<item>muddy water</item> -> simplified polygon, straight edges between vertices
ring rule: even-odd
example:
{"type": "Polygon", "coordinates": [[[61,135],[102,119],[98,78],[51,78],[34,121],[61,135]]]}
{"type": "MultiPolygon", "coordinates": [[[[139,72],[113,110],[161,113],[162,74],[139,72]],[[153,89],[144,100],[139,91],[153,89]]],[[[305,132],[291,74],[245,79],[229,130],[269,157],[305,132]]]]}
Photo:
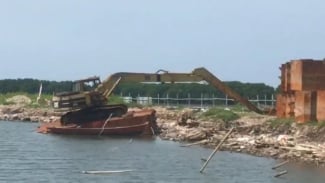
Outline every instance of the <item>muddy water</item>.
{"type": "Polygon", "coordinates": [[[273,177],[275,171],[270,168],[278,162],[272,159],[262,158],[241,154],[225,152],[219,152],[208,166],[204,174],[200,174],[199,171],[202,165],[202,158],[208,157],[212,150],[198,147],[184,148],[179,147],[178,143],[167,141],[163,141],[159,139],[127,138],[91,137],[47,135],[39,134],[34,131],[38,124],[18,122],[8,122],[0,121],[0,182],[169,182],[209,182],[232,183],[236,182],[245,183],[258,183],[263,182],[268,183],[315,182],[325,180],[325,177],[320,174],[323,172],[311,171],[307,171],[303,168],[297,168],[291,169],[289,174],[279,179],[273,177]],[[83,174],[80,172],[88,170],[133,170],[132,172],[111,174],[107,175],[95,175],[83,174]]]}

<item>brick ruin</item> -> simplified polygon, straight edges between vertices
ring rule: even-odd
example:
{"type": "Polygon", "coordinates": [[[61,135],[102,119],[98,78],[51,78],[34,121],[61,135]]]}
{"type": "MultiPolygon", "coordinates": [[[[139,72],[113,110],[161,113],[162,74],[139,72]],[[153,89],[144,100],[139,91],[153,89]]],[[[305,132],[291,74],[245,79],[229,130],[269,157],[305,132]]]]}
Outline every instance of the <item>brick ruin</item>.
{"type": "Polygon", "coordinates": [[[277,104],[276,109],[277,113],[277,117],[282,118],[295,118],[296,122],[300,123],[304,123],[310,121],[325,121],[325,60],[318,60],[305,59],[301,60],[293,60],[281,66],[281,93],[277,97],[277,104]]]}

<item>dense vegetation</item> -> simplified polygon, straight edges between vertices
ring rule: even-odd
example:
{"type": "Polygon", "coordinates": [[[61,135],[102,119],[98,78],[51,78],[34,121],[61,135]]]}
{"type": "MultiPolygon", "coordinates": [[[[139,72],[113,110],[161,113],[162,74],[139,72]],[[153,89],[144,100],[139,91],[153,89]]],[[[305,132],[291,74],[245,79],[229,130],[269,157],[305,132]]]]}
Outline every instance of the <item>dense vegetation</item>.
{"type": "Polygon", "coordinates": [[[71,90],[72,82],[70,81],[64,81],[60,82],[54,81],[50,81],[31,79],[7,79],[3,80],[0,80],[0,93],[4,94],[7,93],[14,93],[19,92],[32,94],[37,93],[39,92],[39,88],[41,83],[43,88],[43,93],[50,94],[54,92],[58,92],[67,91],[71,90]]]}
{"type": "MultiPolygon", "coordinates": [[[[116,95],[133,96],[131,97],[142,96],[154,96],[160,95],[160,97],[164,97],[168,94],[169,97],[187,98],[189,94],[192,97],[201,97],[202,94],[205,97],[224,97],[225,95],[210,85],[194,83],[190,84],[154,84],[132,83],[122,83],[115,89],[114,94],[116,95]]],[[[4,94],[7,93],[20,92],[27,93],[31,94],[38,93],[40,85],[42,82],[43,89],[43,93],[48,94],[53,94],[54,92],[58,92],[67,91],[71,90],[72,85],[72,81],[64,81],[60,82],[54,81],[48,81],[32,79],[7,79],[3,80],[0,80],[0,93],[4,94]]],[[[228,86],[235,90],[241,95],[245,97],[254,98],[258,95],[267,95],[269,98],[275,91],[275,89],[262,83],[243,83],[235,81],[236,82],[227,82],[228,86]]]]}
{"type": "Polygon", "coordinates": [[[224,108],[218,108],[214,107],[216,108],[211,108],[207,110],[208,111],[202,113],[201,117],[204,118],[216,120],[214,119],[220,119],[227,123],[228,122],[233,121],[239,118],[240,116],[232,111],[223,109],[224,108]]]}

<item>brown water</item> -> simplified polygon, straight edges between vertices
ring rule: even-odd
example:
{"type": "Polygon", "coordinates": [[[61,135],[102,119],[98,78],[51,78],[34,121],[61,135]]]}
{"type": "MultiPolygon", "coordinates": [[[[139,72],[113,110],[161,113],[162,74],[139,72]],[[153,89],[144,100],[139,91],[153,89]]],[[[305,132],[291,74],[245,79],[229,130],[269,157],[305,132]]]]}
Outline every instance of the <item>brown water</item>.
{"type": "Polygon", "coordinates": [[[34,131],[38,124],[15,122],[6,122],[0,121],[0,182],[120,182],[197,182],[244,183],[259,183],[263,182],[268,183],[289,183],[293,182],[297,183],[314,182],[325,180],[321,173],[314,171],[309,173],[303,169],[290,169],[289,174],[280,178],[274,178],[275,171],[270,169],[278,162],[272,159],[255,157],[247,155],[227,152],[218,152],[208,166],[204,174],[199,173],[202,163],[201,158],[207,158],[212,150],[199,147],[183,148],[179,147],[179,143],[167,141],[163,141],[158,138],[154,139],[132,138],[121,138],[78,136],[69,136],[49,135],[39,134],[34,131]],[[91,175],[83,174],[80,172],[89,170],[134,170],[131,172],[106,175],[91,175]]]}

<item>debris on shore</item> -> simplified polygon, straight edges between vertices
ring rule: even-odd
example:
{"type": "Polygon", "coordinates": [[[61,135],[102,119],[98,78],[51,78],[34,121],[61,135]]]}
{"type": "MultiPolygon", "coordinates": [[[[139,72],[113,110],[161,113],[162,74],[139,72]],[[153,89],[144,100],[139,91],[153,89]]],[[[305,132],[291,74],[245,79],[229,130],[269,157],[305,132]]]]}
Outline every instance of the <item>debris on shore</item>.
{"type": "Polygon", "coordinates": [[[17,121],[38,122],[49,122],[58,120],[60,117],[61,113],[55,112],[54,113],[53,109],[47,108],[35,108],[25,107],[21,105],[0,105],[0,120],[7,121],[17,121]]]}
{"type": "Polygon", "coordinates": [[[229,129],[229,125],[236,126],[235,130],[230,136],[221,149],[233,152],[241,152],[251,154],[257,156],[271,157],[277,159],[289,160],[298,162],[302,162],[314,164],[318,166],[325,166],[325,144],[323,140],[325,139],[325,129],[318,126],[308,125],[301,125],[294,123],[280,123],[276,125],[272,124],[272,120],[277,120],[272,116],[261,115],[254,113],[249,113],[242,115],[239,119],[226,123],[221,120],[217,121],[213,120],[203,120],[199,118],[192,117],[188,119],[185,126],[183,121],[181,126],[178,121],[183,112],[176,110],[168,110],[164,108],[156,108],[158,116],[157,122],[161,130],[160,137],[163,139],[190,143],[184,147],[194,144],[202,145],[206,147],[214,148],[218,144],[229,129]]]}

